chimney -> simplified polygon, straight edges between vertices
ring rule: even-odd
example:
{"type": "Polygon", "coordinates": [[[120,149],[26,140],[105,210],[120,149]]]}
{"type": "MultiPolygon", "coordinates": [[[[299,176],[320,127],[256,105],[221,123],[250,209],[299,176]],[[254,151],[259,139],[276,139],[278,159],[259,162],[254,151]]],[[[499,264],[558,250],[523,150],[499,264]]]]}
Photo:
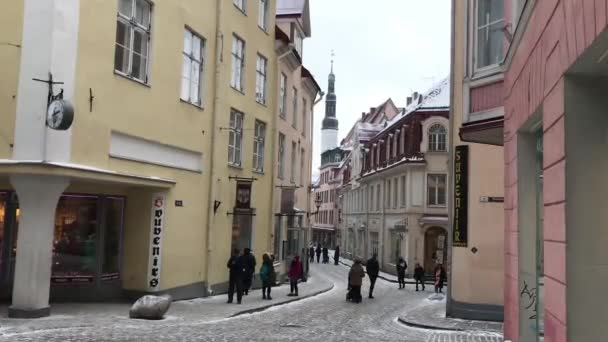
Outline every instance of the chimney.
{"type": "Polygon", "coordinates": [[[413,96],[414,101],[415,101],[417,100],[419,95],[418,92],[415,92],[414,91],[413,96]]]}
{"type": "Polygon", "coordinates": [[[360,120],[364,121],[366,114],[365,112],[362,112],[362,119],[360,120]]]}
{"type": "Polygon", "coordinates": [[[412,102],[412,97],[407,97],[407,106],[410,106],[412,102]]]}
{"type": "Polygon", "coordinates": [[[375,107],[370,107],[370,113],[374,113],[376,109],[375,107]]]}

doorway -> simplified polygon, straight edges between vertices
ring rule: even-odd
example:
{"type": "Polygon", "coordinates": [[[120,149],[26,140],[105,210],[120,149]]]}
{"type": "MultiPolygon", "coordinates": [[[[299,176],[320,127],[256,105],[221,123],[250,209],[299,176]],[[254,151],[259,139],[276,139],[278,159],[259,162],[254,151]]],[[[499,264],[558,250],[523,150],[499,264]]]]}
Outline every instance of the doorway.
{"type": "Polygon", "coordinates": [[[437,264],[445,265],[447,262],[446,240],[447,232],[445,228],[439,227],[430,227],[425,233],[424,266],[425,272],[432,275],[437,264]]]}

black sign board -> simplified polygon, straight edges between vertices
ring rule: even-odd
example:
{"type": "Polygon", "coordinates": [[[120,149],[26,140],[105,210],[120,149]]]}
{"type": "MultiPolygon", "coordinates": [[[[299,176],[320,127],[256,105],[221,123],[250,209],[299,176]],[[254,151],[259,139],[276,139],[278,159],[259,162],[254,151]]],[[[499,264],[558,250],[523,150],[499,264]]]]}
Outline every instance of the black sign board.
{"type": "Polygon", "coordinates": [[[454,168],[454,198],[453,231],[453,247],[467,247],[468,241],[468,163],[469,147],[465,145],[455,147],[454,168]]]}

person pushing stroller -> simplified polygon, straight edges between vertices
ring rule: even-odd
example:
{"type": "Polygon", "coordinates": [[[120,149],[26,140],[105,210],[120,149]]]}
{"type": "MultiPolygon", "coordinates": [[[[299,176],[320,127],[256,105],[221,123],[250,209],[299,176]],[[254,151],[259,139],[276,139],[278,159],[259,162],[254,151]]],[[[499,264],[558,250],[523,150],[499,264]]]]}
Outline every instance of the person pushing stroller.
{"type": "Polygon", "coordinates": [[[356,303],[361,303],[362,299],[361,290],[362,283],[365,276],[365,273],[363,269],[362,264],[360,259],[356,259],[350,270],[348,277],[348,292],[346,298],[347,300],[351,300],[356,303]]]}

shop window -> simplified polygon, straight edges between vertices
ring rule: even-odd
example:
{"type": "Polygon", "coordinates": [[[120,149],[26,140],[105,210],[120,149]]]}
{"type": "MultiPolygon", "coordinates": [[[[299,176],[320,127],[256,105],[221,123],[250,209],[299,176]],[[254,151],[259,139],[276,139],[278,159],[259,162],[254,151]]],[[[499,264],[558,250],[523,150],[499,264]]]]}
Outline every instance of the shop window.
{"type": "Polygon", "coordinates": [[[105,225],[102,270],[102,280],[110,280],[119,278],[120,270],[121,239],[122,233],[124,209],[124,204],[125,200],[122,198],[115,198],[109,197],[104,199],[104,219],[105,225]]]}

